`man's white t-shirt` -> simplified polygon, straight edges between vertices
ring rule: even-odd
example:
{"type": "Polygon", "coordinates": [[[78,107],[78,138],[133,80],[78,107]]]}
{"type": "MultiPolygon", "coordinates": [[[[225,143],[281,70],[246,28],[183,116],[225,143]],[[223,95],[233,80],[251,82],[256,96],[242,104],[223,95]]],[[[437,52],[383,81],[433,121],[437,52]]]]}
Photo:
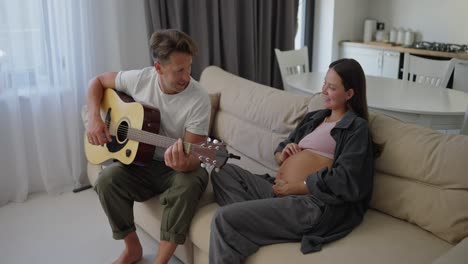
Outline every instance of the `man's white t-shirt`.
{"type": "Polygon", "coordinates": [[[203,89],[199,83],[192,78],[185,90],[176,94],[166,94],[161,91],[159,83],[159,76],[154,67],[148,67],[140,70],[120,71],[117,75],[115,80],[116,90],[123,92],[132,97],[137,102],[158,108],[161,115],[160,129],[159,134],[175,139],[180,138],[184,139],[185,131],[195,134],[205,136],[208,134],[211,105],[207,91],[203,89]]]}

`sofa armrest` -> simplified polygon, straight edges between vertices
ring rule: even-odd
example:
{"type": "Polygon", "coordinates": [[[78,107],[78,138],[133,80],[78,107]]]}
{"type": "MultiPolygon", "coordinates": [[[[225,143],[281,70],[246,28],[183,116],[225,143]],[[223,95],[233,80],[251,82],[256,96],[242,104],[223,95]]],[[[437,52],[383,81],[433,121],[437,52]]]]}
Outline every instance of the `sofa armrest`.
{"type": "Polygon", "coordinates": [[[465,264],[468,259],[468,237],[466,237],[456,245],[445,254],[436,259],[432,264],[465,264]]]}
{"type": "Polygon", "coordinates": [[[88,162],[87,165],[87,174],[90,184],[94,187],[101,171],[103,170],[103,165],[99,164],[92,164],[88,162]]]}

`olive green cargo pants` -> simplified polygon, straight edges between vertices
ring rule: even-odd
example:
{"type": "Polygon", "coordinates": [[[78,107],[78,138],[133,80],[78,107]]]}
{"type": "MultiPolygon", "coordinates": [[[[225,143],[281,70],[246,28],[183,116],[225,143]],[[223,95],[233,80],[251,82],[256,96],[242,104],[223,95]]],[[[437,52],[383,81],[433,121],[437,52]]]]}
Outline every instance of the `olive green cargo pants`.
{"type": "Polygon", "coordinates": [[[95,189],[98,194],[101,203],[110,223],[114,239],[123,239],[130,233],[136,230],[134,222],[133,205],[135,201],[140,202],[147,200],[161,193],[160,202],[163,208],[163,213],[161,223],[161,234],[160,239],[178,244],[183,244],[199,200],[208,183],[208,176],[206,171],[201,168],[189,173],[180,173],[173,170],[160,161],[152,161],[148,166],[126,165],[116,161],[102,171],[96,183],[95,189]]]}

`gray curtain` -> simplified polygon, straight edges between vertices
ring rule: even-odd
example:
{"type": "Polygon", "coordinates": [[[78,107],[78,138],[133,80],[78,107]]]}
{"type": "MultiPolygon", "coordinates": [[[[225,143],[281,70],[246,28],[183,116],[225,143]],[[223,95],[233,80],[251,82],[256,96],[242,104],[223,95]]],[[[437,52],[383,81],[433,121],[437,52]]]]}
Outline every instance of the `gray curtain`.
{"type": "Polygon", "coordinates": [[[282,84],[279,70],[273,48],[284,50],[294,49],[294,39],[297,26],[297,18],[298,0],[146,0],[146,11],[149,34],[159,29],[174,28],[186,32],[195,40],[199,48],[199,55],[193,58],[192,75],[195,79],[199,79],[201,73],[206,66],[216,65],[232,73],[253,81],[278,88],[282,88],[282,84]]]}

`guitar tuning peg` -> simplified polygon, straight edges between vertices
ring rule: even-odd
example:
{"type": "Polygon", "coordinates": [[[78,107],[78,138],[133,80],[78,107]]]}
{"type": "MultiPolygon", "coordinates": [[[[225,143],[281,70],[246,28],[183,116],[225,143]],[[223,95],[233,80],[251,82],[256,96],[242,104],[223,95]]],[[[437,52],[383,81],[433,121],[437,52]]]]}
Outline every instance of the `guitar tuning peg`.
{"type": "Polygon", "coordinates": [[[219,172],[221,170],[219,168],[215,168],[215,172],[219,172]]]}
{"type": "Polygon", "coordinates": [[[218,144],[219,142],[219,140],[215,139],[213,141],[214,144],[218,144]]]}
{"type": "Polygon", "coordinates": [[[206,168],[206,164],[205,163],[201,163],[200,165],[202,168],[206,168]]]}
{"type": "Polygon", "coordinates": [[[207,142],[211,142],[211,138],[209,136],[206,140],[207,142]]]}

